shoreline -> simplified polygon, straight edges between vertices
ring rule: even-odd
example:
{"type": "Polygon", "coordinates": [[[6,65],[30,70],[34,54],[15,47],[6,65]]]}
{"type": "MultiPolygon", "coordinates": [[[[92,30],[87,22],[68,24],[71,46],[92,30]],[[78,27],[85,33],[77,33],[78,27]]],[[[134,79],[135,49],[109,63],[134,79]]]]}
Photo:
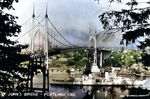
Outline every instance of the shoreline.
{"type": "MultiPolygon", "coordinates": [[[[142,85],[140,84],[125,84],[127,83],[117,84],[103,83],[91,83],[93,84],[89,83],[75,83],[72,81],[64,81],[65,78],[63,78],[67,76],[66,75],[62,75],[61,78],[59,75],[61,74],[56,75],[58,74],[51,74],[53,75],[49,75],[49,84],[56,85],[70,85],[77,86],[75,85],[80,86],[89,86],[87,85],[92,86],[131,86],[142,85]],[[53,81],[53,79],[57,80],[58,78],[58,81],[53,81]],[[60,78],[60,82],[59,80],[60,78]]],[[[43,77],[41,74],[37,74],[39,75],[35,75],[34,78],[34,84],[37,85],[36,87],[39,85],[37,84],[43,83],[42,79],[43,80],[42,76],[43,77]]],[[[137,74],[118,74],[120,75],[129,76],[133,75],[131,76],[137,76],[135,75],[137,74]]],[[[138,76],[145,76],[143,75],[137,75],[138,76]]],[[[68,78],[69,76],[67,74],[68,78]]],[[[150,76],[149,74],[148,76],[150,76]]]]}
{"type": "MultiPolygon", "coordinates": [[[[51,87],[51,85],[56,85],[69,86],[137,86],[135,85],[131,84],[133,85],[125,84],[73,84],[72,82],[68,83],[55,83],[57,82],[53,83],[55,82],[51,83],[52,82],[49,83],[51,87]]],[[[35,83],[38,84],[44,84],[42,83],[35,83]]]]}
{"type": "Polygon", "coordinates": [[[65,85],[69,86],[73,86],[71,85],[76,86],[142,86],[140,85],[136,84],[138,85],[132,84],[75,84],[71,83],[73,84],[61,83],[48,83],[51,85],[62,85],[67,86],[65,85]]]}
{"type": "Polygon", "coordinates": [[[143,76],[150,77],[150,75],[140,74],[116,74],[119,75],[124,75],[128,76],[126,75],[131,76],[143,76]]]}
{"type": "Polygon", "coordinates": [[[134,74],[137,76],[143,76],[150,77],[150,75],[140,74],[134,74]]]}

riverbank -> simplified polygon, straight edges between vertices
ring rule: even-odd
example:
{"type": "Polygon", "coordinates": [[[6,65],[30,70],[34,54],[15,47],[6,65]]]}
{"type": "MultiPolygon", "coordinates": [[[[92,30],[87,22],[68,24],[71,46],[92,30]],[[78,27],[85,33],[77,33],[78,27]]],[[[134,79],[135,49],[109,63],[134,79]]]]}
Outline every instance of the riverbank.
{"type": "Polygon", "coordinates": [[[142,74],[134,74],[138,76],[143,76],[150,77],[150,75],[142,74]]]}

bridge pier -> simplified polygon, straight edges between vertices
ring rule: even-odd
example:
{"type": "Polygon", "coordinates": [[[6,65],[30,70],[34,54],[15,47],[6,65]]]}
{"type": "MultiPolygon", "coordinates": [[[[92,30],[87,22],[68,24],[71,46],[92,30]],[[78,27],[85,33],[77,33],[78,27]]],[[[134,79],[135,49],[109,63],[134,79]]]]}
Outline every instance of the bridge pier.
{"type": "Polygon", "coordinates": [[[49,92],[49,70],[48,70],[45,68],[44,67],[42,71],[43,75],[43,96],[45,92],[49,92]],[[46,85],[47,85],[47,86],[46,87],[46,85]]]}
{"type": "Polygon", "coordinates": [[[99,57],[99,66],[102,67],[104,60],[104,59],[108,58],[109,54],[110,56],[111,51],[104,50],[100,49],[98,49],[99,57]]]}
{"type": "Polygon", "coordinates": [[[33,60],[31,60],[31,76],[30,80],[31,78],[30,85],[30,90],[32,93],[33,89],[33,79],[34,75],[33,66],[34,62],[33,64],[33,60]]]}
{"type": "Polygon", "coordinates": [[[99,67],[98,69],[97,60],[97,49],[95,47],[94,56],[94,61],[92,65],[91,72],[94,73],[99,73],[100,71],[99,67]]]}
{"type": "Polygon", "coordinates": [[[42,90],[43,94],[46,92],[49,92],[49,71],[45,65],[45,55],[44,57],[42,56],[38,57],[35,57],[31,58],[30,62],[29,60],[28,71],[27,81],[26,88],[27,93],[28,91],[33,92],[35,90],[42,90]],[[34,71],[37,75],[37,69],[40,69],[42,71],[43,77],[43,88],[42,89],[40,88],[33,88],[33,83],[34,71]]]}
{"type": "Polygon", "coordinates": [[[33,75],[34,77],[33,64],[34,63],[32,58],[29,62],[28,69],[28,73],[27,80],[26,89],[27,93],[29,91],[32,92],[33,90],[33,75]],[[29,87],[29,85],[30,85],[30,86],[29,87]],[[28,89],[29,89],[30,90],[28,90],[28,89]]]}
{"type": "Polygon", "coordinates": [[[86,69],[87,67],[86,71],[89,71],[89,67],[92,74],[92,72],[95,73],[93,72],[97,73],[95,72],[100,72],[99,66],[100,67],[102,67],[104,60],[105,59],[108,57],[111,52],[111,51],[104,50],[100,49],[95,49],[94,55],[93,53],[92,55],[93,51],[91,50],[90,49],[87,53],[87,60],[88,58],[87,65],[86,69]]]}
{"type": "Polygon", "coordinates": [[[102,51],[100,51],[100,59],[99,64],[101,68],[102,66],[102,61],[103,63],[102,55],[102,51]]]}

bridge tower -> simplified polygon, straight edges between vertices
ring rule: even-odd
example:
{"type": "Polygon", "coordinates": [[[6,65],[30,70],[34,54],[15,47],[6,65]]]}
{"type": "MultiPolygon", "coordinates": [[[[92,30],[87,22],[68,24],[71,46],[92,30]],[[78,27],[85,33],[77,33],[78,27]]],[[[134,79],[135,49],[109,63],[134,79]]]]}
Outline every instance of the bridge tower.
{"type": "Polygon", "coordinates": [[[89,47],[94,47],[95,49],[94,54],[93,52],[94,56],[94,63],[92,65],[91,71],[92,73],[96,73],[100,72],[100,70],[97,65],[97,45],[96,34],[96,30],[94,34],[92,31],[92,34],[90,30],[89,32],[89,47]]]}
{"type": "Polygon", "coordinates": [[[93,31],[91,34],[91,31],[89,31],[89,47],[92,47],[97,48],[96,33],[96,30],[94,34],[93,31]]]}
{"type": "MultiPolygon", "coordinates": [[[[43,89],[43,95],[45,91],[46,93],[46,91],[49,92],[49,76],[48,61],[48,18],[47,9],[47,5],[46,3],[46,7],[45,22],[43,31],[41,27],[40,24],[37,28],[36,25],[34,10],[34,5],[33,8],[32,23],[32,29],[29,35],[30,39],[29,37],[29,46],[30,50],[35,57],[36,58],[31,59],[31,64],[28,65],[31,65],[31,72],[33,73],[33,69],[35,69],[34,66],[37,66],[38,69],[41,69],[43,76],[43,86],[42,91],[43,89]],[[34,41],[36,33],[38,33],[38,30],[41,30],[39,31],[44,33],[44,39],[43,46],[44,51],[41,52],[43,53],[39,53],[38,52],[39,56],[37,55],[36,57],[37,52],[35,50],[34,43],[35,43],[34,41]],[[35,28],[36,26],[36,30],[35,28]],[[37,64],[38,62],[38,66],[37,64]]],[[[29,80],[32,80],[28,82],[30,82],[30,88],[32,91],[33,87],[33,79],[34,75],[35,74],[31,74],[31,76],[29,80]]],[[[28,83],[27,86],[28,88],[28,83]]]]}
{"type": "Polygon", "coordinates": [[[29,47],[31,52],[33,53],[33,43],[34,43],[33,39],[33,35],[35,31],[34,32],[35,20],[35,13],[34,12],[35,8],[33,3],[33,9],[32,22],[32,32],[30,32],[29,37],[29,45],[30,43],[29,47]]]}
{"type": "Polygon", "coordinates": [[[46,57],[45,60],[45,70],[43,72],[43,92],[45,92],[46,83],[47,81],[47,90],[49,93],[49,75],[48,62],[48,20],[47,7],[47,3],[46,5],[46,9],[45,22],[45,42],[44,53],[46,57]]]}

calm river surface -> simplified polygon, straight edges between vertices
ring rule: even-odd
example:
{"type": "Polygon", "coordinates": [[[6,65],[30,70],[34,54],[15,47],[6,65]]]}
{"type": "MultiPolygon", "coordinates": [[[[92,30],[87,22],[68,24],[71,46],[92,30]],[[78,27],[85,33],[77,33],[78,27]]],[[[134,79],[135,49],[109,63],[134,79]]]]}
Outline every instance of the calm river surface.
{"type": "MultiPolygon", "coordinates": [[[[127,95],[129,94],[129,90],[134,87],[132,86],[105,86],[101,85],[95,86],[87,86],[71,85],[61,85],[51,84],[50,87],[51,98],[54,99],[121,99],[127,95]]],[[[147,79],[147,81],[144,85],[144,88],[147,88],[150,92],[150,77],[138,76],[134,77],[136,76],[127,76],[130,78],[135,78],[140,80],[147,79]]],[[[42,80],[43,79],[38,80],[37,77],[38,78],[41,76],[37,75],[38,76],[34,79],[39,81],[34,81],[34,86],[42,86],[42,82],[40,84],[40,80],[43,81],[42,80]]],[[[56,75],[54,76],[53,74],[53,78],[56,78],[67,77],[63,75],[56,75]]]]}

